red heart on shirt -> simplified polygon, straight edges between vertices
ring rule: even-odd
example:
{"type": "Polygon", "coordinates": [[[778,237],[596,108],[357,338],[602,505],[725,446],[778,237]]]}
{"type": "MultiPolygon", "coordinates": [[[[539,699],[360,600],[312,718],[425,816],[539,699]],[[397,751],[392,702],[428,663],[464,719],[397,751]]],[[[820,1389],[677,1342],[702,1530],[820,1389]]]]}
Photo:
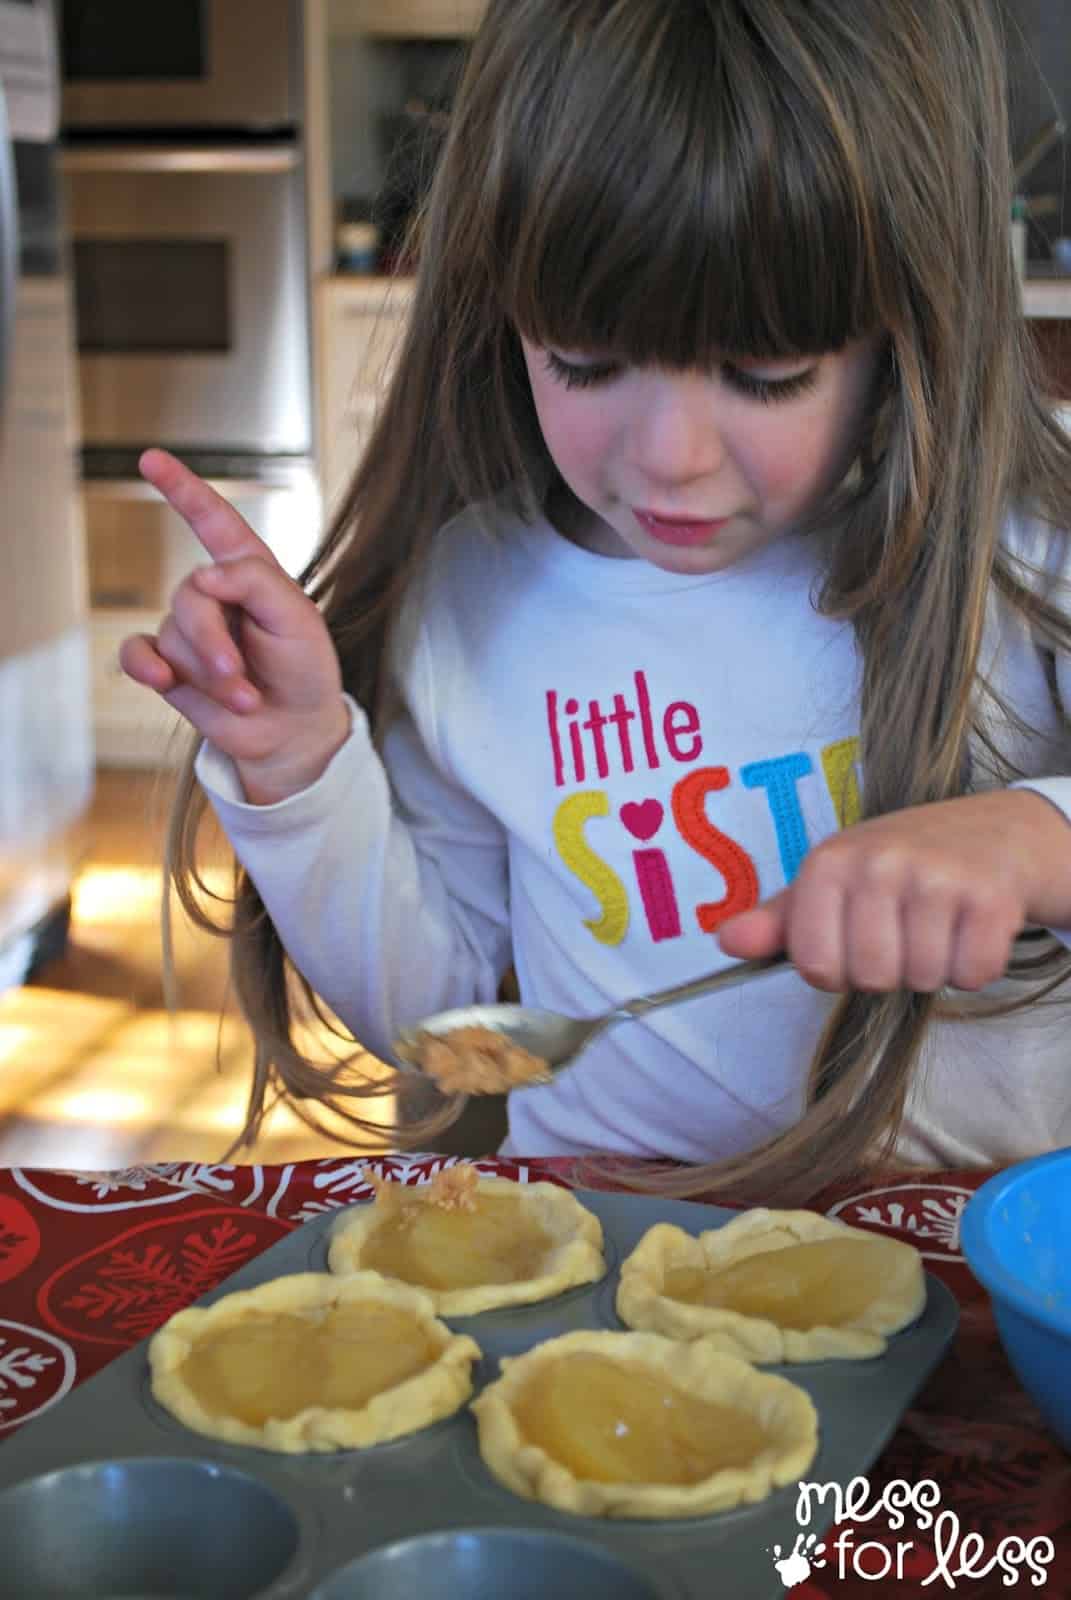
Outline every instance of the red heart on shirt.
{"type": "Polygon", "coordinates": [[[626,829],[636,838],[642,841],[650,840],[661,826],[664,814],[664,807],[655,799],[649,799],[638,803],[630,802],[621,807],[619,815],[626,829]]]}

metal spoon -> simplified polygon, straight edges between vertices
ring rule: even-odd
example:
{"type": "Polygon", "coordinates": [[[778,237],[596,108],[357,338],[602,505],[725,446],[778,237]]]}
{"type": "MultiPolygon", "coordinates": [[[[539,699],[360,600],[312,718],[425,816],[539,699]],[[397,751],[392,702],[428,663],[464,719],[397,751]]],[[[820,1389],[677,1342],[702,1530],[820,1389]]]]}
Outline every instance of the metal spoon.
{"type": "Polygon", "coordinates": [[[660,1008],[723,989],[732,988],[772,971],[786,968],[790,965],[784,952],[773,956],[736,963],[717,972],[628,1001],[592,1019],[573,1019],[551,1011],[512,1004],[488,1004],[452,1009],[432,1016],[399,1034],[392,1047],[400,1060],[419,1070],[420,1034],[444,1036],[461,1027],[483,1027],[505,1034],[511,1041],[545,1062],[554,1073],[571,1066],[592,1040],[613,1024],[640,1017],[660,1008]]]}

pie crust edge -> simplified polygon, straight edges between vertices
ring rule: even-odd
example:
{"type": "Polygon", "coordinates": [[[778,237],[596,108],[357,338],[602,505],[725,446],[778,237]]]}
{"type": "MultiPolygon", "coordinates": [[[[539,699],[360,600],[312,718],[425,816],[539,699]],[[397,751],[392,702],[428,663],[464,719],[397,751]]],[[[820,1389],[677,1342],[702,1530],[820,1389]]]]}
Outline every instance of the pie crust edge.
{"type": "Polygon", "coordinates": [[[578,1515],[656,1520],[703,1516],[762,1501],[777,1488],[799,1480],[812,1464],[818,1449],[818,1414],[808,1393],[786,1378],[766,1372],[700,1338],[685,1346],[655,1333],[581,1330],[549,1339],[516,1357],[501,1359],[502,1376],[483,1390],[469,1406],[476,1419],[480,1455],[494,1478],[518,1495],[578,1515]],[[676,1389],[751,1412],[776,1436],[749,1467],[722,1468],[694,1485],[610,1483],[580,1478],[536,1444],[523,1440],[509,1401],[538,1364],[578,1352],[587,1352],[614,1360],[638,1362],[664,1373],[676,1389]]]}
{"type": "Polygon", "coordinates": [[[676,1340],[713,1339],[721,1349],[751,1361],[766,1363],[873,1358],[885,1352],[888,1336],[909,1325],[923,1311],[927,1292],[921,1256],[915,1247],[810,1211],[755,1208],[742,1213],[720,1227],[693,1236],[672,1224],[660,1223],[650,1227],[621,1266],[616,1302],[617,1315],[632,1329],[654,1331],[676,1340]],[[848,1235],[897,1247],[887,1257],[898,1269],[887,1274],[882,1295],[865,1309],[863,1326],[818,1326],[809,1330],[783,1328],[772,1321],[723,1308],[694,1305],[668,1298],[660,1292],[667,1266],[725,1266],[768,1249],[848,1235]]]}
{"type": "MultiPolygon", "coordinates": [[[[601,1221],[570,1190],[550,1182],[519,1183],[514,1180],[479,1174],[475,1192],[507,1192],[518,1197],[520,1205],[534,1208],[538,1222],[556,1243],[540,1276],[517,1282],[444,1290],[421,1286],[440,1316],[467,1316],[511,1305],[527,1304],[550,1299],[570,1288],[597,1281],[607,1273],[601,1221]]],[[[335,1225],[328,1248],[328,1271],[343,1277],[360,1270],[360,1253],[376,1222],[374,1202],[362,1202],[335,1225]]]]}
{"type": "Polygon", "coordinates": [[[455,1334],[439,1321],[428,1295],[367,1270],[342,1279],[311,1272],[278,1277],[251,1289],[233,1292],[206,1308],[190,1307],[177,1313],[152,1336],[148,1351],[152,1392],[157,1401],[186,1426],[199,1433],[228,1442],[293,1454],[366,1447],[421,1430],[461,1409],[473,1391],[471,1367],[483,1354],[471,1336],[455,1334]],[[433,1364],[371,1397],[360,1409],[314,1406],[285,1419],[271,1418],[259,1426],[207,1412],[181,1375],[181,1366],[201,1334],[227,1325],[249,1311],[296,1313],[361,1300],[373,1300],[411,1314],[440,1348],[433,1364]]]}

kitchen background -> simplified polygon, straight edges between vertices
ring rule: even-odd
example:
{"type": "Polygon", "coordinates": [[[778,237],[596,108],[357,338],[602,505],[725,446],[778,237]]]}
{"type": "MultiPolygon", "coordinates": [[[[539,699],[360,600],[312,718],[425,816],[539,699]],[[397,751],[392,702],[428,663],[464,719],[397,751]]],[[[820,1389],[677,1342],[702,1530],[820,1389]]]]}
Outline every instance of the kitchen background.
{"type": "MultiPolygon", "coordinates": [[[[159,984],[159,862],[171,771],[181,745],[168,709],[121,677],[115,652],[127,632],[153,629],[173,587],[200,554],[190,534],[137,480],[135,458],[147,443],[169,445],[218,485],[295,573],[304,563],[361,450],[410,300],[404,227],[426,184],[480,0],[114,0],[0,0],[0,69],[12,139],[0,135],[0,303],[12,331],[6,388],[0,335],[0,534],[5,556],[0,625],[0,1163],[111,1167],[151,1159],[218,1160],[242,1122],[249,1040],[227,999],[224,947],[179,926],[183,1010],[169,1020],[159,984]]],[[[1071,26],[1067,0],[1005,0],[1020,194],[1014,226],[1024,261],[1024,313],[1046,356],[1054,399],[1071,401],[1071,26]]],[[[254,1158],[286,1160],[326,1151],[327,1142],[281,1108],[270,1117],[254,1158]]],[[[226,883],[222,852],[208,868],[212,883],[226,883]]]]}

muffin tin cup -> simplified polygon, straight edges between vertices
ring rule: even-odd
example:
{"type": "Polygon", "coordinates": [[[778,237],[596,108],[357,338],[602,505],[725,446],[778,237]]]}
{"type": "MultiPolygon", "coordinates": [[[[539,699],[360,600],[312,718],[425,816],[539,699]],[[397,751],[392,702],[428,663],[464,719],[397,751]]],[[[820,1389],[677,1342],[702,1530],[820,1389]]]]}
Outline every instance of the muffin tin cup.
{"type": "Polygon", "coordinates": [[[373,1552],[347,1565],[314,1591],[311,1600],[447,1600],[546,1600],[549,1595],[558,1600],[659,1600],[659,1589],[606,1550],[571,1536],[510,1528],[478,1528],[413,1537],[373,1552]]]}
{"type": "MultiPolygon", "coordinates": [[[[0,1600],[280,1600],[409,1600],[524,1600],[553,1595],[559,1600],[709,1600],[714,1582],[735,1600],[773,1600],[785,1591],[770,1552],[791,1548],[799,1530],[794,1485],[756,1505],[701,1518],[657,1522],[579,1518],[515,1496],[492,1478],[479,1455],[475,1420],[466,1409],[420,1433],[364,1450],[294,1456],[220,1443],[187,1430],[152,1399],[144,1342],[124,1354],[8,1440],[0,1451],[0,1600]]],[[[820,1446],[807,1481],[843,1485],[869,1468],[952,1338],[959,1317],[954,1298],[941,1282],[928,1276],[925,1311],[874,1360],[770,1367],[808,1391],[819,1414],[820,1446]]],[[[653,1223],[669,1221],[695,1234],[726,1222],[735,1213],[689,1202],[579,1191],[577,1197],[603,1221],[611,1267],[602,1281],[538,1304],[443,1320],[474,1337],[484,1354],[472,1373],[477,1391],[498,1376],[500,1359],[577,1328],[621,1328],[614,1305],[619,1264],[653,1223]]],[[[323,1263],[336,1212],[306,1223],[201,1299],[199,1305],[323,1263]]],[[[807,1525],[820,1538],[833,1509],[827,1513],[807,1525]]]]}
{"type": "Polygon", "coordinates": [[[29,1600],[105,1600],[109,1596],[213,1600],[248,1600],[268,1588],[292,1562],[301,1539],[297,1519],[285,1500],[257,1479],[214,1462],[163,1458],[131,1458],[81,1463],[26,1480],[0,1494],[0,1548],[3,1552],[2,1591],[29,1600]]]}

